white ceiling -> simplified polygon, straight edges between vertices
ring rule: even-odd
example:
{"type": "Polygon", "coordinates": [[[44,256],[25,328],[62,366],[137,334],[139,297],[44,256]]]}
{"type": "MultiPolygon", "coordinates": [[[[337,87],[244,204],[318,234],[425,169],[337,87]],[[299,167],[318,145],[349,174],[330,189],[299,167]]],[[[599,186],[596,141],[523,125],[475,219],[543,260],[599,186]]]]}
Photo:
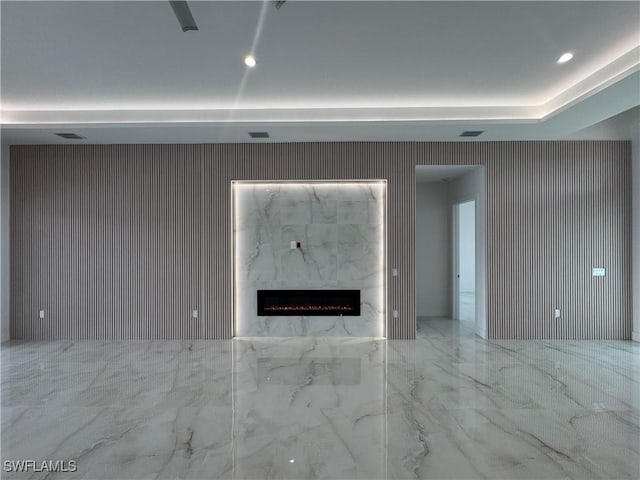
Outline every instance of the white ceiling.
{"type": "Polygon", "coordinates": [[[455,139],[464,128],[486,130],[479,140],[522,138],[563,138],[640,104],[640,1],[539,2],[321,1],[290,0],[278,11],[271,2],[189,1],[200,31],[183,33],[167,1],[44,1],[1,1],[1,79],[3,140],[10,143],[70,143],[52,135],[58,131],[72,131],[87,136],[85,143],[112,143],[249,141],[248,130],[269,130],[272,141],[321,140],[412,140],[455,139]],[[243,64],[243,56],[252,51],[259,64],[249,71],[243,64]],[[562,66],[555,61],[565,50],[574,52],[574,60],[562,66]]]}

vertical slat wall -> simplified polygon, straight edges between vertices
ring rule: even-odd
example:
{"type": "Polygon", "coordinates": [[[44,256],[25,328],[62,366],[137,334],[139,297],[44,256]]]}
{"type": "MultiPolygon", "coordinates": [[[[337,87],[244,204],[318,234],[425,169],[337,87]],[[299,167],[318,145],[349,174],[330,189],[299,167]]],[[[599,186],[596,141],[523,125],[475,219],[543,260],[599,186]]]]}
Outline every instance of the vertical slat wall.
{"type": "Polygon", "coordinates": [[[400,266],[400,276],[388,278],[388,313],[395,309],[399,310],[399,319],[389,318],[387,324],[387,338],[415,338],[414,235],[413,212],[415,208],[415,143],[291,143],[287,144],[217,144],[204,146],[203,182],[203,278],[202,291],[204,322],[203,338],[229,338],[232,334],[232,313],[231,180],[270,180],[387,179],[387,227],[388,272],[392,266],[400,266]]]}
{"type": "Polygon", "coordinates": [[[422,143],[417,148],[419,165],[440,164],[477,164],[486,166],[487,210],[487,249],[488,338],[629,339],[631,334],[630,211],[630,142],[548,142],[422,143]],[[606,277],[592,277],[592,267],[606,267],[606,277]],[[561,319],[554,319],[554,308],[561,308],[561,319]]]}
{"type": "Polygon", "coordinates": [[[12,193],[11,204],[11,337],[27,339],[111,339],[196,338],[200,336],[198,322],[191,318],[192,308],[198,308],[200,276],[200,146],[36,146],[11,148],[12,193]],[[38,310],[45,310],[45,319],[39,319],[38,310]]]}
{"type": "Polygon", "coordinates": [[[35,146],[11,147],[11,337],[29,339],[80,338],[229,338],[232,334],[230,180],[388,179],[388,269],[399,267],[399,277],[388,277],[388,313],[397,308],[401,317],[388,319],[387,338],[415,338],[415,251],[414,234],[415,200],[415,165],[477,164],[486,166],[488,334],[490,338],[631,338],[630,269],[630,146],[628,142],[479,142],[457,143],[365,143],[338,143],[118,146],[35,146]],[[607,267],[607,277],[591,278],[593,266],[607,267]],[[553,320],[553,308],[563,310],[562,320],[553,320]],[[201,311],[197,321],[190,317],[194,307],[201,311]],[[39,309],[46,309],[46,320],[38,319],[39,309]]]}

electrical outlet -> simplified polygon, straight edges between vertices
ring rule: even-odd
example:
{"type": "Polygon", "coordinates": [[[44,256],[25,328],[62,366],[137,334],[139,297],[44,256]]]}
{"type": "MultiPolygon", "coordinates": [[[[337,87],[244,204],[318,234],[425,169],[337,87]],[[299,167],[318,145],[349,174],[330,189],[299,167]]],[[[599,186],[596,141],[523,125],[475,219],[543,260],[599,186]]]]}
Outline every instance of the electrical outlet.
{"type": "Polygon", "coordinates": [[[195,320],[196,319],[198,318],[198,310],[196,309],[195,308],[192,312],[192,316],[195,320]]]}
{"type": "Polygon", "coordinates": [[[397,268],[393,268],[392,271],[392,275],[393,277],[397,277],[398,275],[398,270],[397,268]]]}
{"type": "Polygon", "coordinates": [[[39,310],[39,317],[40,319],[44,319],[45,317],[45,310],[39,310]]]}
{"type": "Polygon", "coordinates": [[[399,318],[399,311],[397,310],[393,310],[393,318],[399,318]]]}
{"type": "Polygon", "coordinates": [[[556,319],[561,318],[561,310],[559,309],[555,309],[554,315],[556,319]]]}

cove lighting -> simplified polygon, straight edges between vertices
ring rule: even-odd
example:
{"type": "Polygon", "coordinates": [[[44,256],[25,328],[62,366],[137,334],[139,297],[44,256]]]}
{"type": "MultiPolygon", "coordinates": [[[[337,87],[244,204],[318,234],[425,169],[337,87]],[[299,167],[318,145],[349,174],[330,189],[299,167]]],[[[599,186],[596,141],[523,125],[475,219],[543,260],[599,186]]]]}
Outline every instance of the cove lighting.
{"type": "Polygon", "coordinates": [[[567,52],[562,55],[561,55],[557,61],[557,63],[561,64],[569,62],[573,57],[573,55],[571,52],[567,52]]]}
{"type": "Polygon", "coordinates": [[[257,62],[256,61],[255,57],[252,55],[248,55],[244,58],[244,62],[246,66],[251,68],[255,67],[257,62]]]}

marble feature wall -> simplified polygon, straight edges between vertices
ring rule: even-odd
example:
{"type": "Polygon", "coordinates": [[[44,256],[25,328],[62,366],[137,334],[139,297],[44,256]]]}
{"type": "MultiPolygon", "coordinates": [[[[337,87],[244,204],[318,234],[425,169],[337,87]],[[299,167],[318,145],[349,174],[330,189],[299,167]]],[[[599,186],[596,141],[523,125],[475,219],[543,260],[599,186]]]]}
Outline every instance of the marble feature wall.
{"type": "Polygon", "coordinates": [[[385,286],[384,281],[385,235],[384,222],[386,181],[373,182],[305,183],[280,182],[276,183],[234,182],[234,311],[236,336],[337,336],[384,337],[385,286]],[[361,293],[361,316],[257,316],[257,291],[261,289],[359,289],[361,293]],[[291,249],[290,242],[300,242],[300,248],[291,249]]]}

